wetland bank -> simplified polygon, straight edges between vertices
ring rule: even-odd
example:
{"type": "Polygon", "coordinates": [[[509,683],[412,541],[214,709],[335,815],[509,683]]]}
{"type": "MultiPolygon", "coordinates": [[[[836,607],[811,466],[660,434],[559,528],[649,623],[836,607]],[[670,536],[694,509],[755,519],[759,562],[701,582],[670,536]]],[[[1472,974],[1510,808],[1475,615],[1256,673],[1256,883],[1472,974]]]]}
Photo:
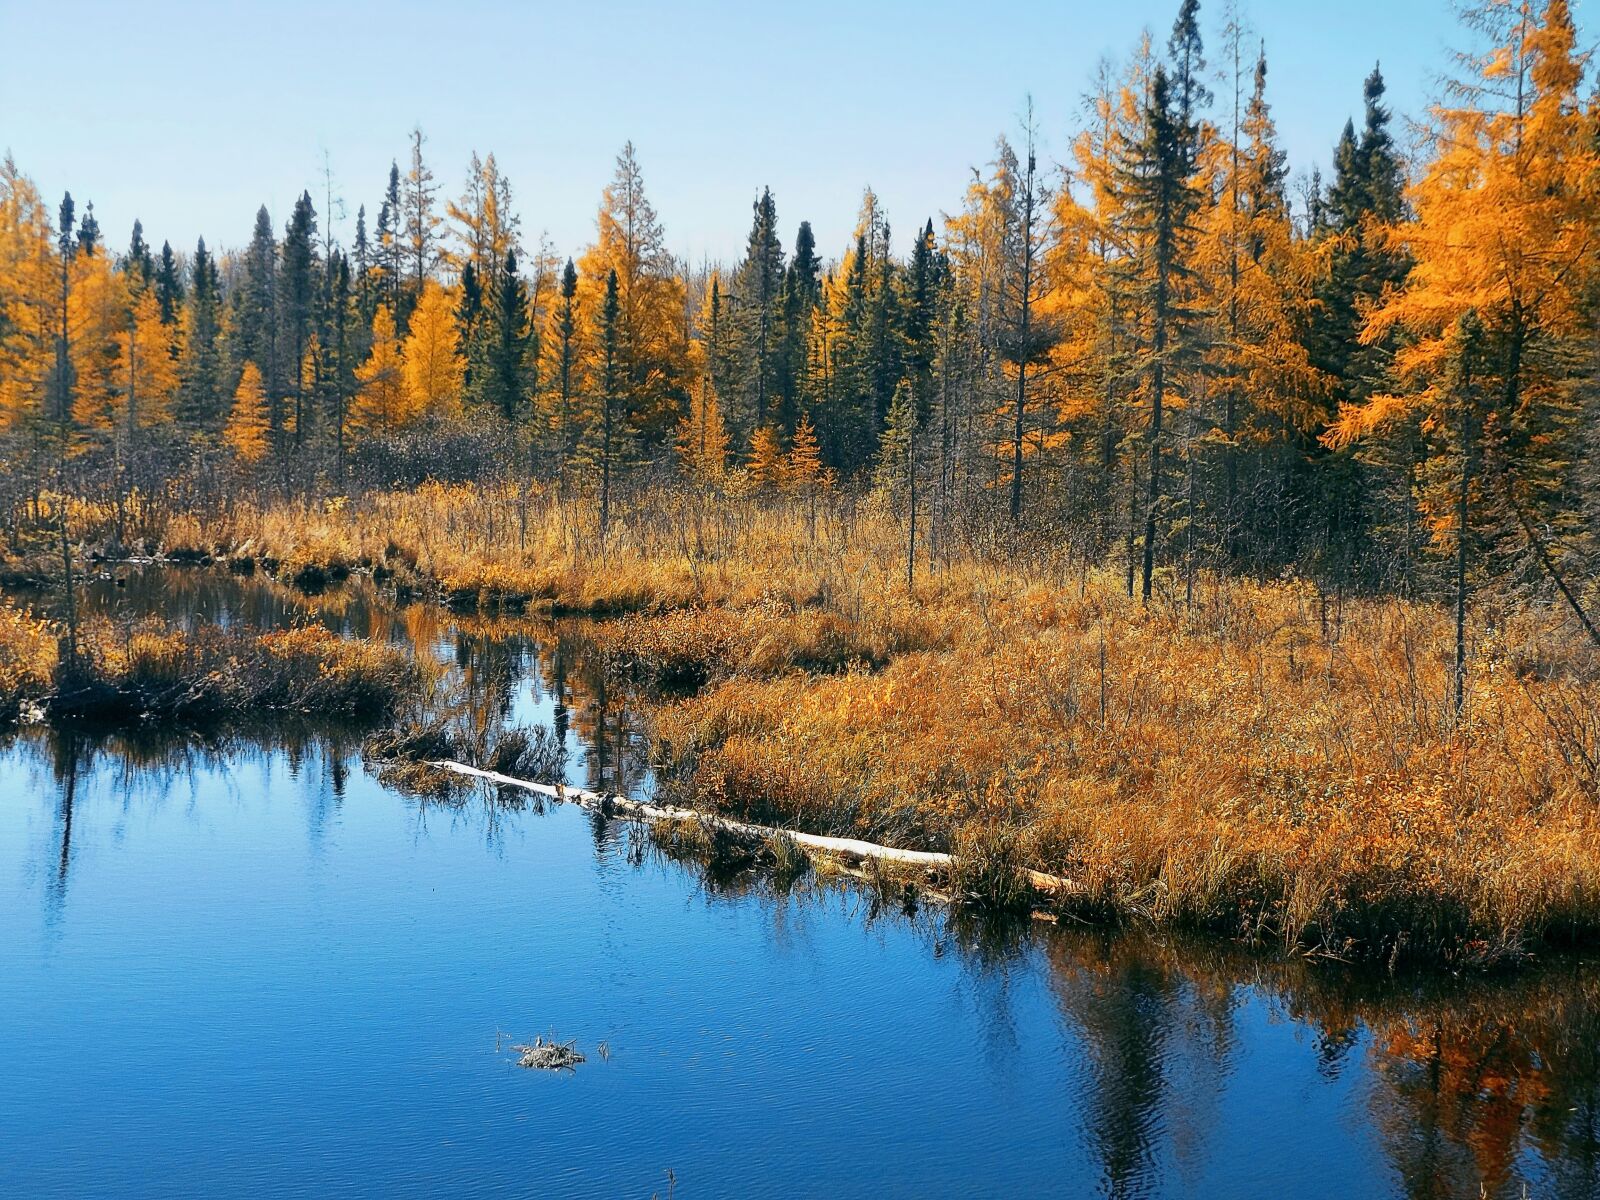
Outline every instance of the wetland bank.
{"type": "Polygon", "coordinates": [[[1569,0],[1473,0],[1449,34],[1428,13],[1275,5],[1259,37],[1242,5],[1136,0],[1128,13],[1003,0],[997,11],[862,37],[879,11],[685,22],[646,6],[622,23],[492,2],[439,27],[472,32],[473,55],[384,51],[396,23],[317,24],[318,54],[236,54],[262,30],[103,5],[71,40],[21,6],[2,88],[16,87],[43,183],[0,159],[0,1013],[0,1192],[28,1195],[340,1192],[678,1196],[941,1195],[1600,1197],[1600,112],[1588,34],[1569,0]],[[643,111],[655,146],[623,142],[592,220],[536,237],[578,176],[540,163],[537,194],[513,193],[507,170],[551,129],[576,165],[643,111]],[[971,119],[1033,64],[1050,88],[953,195],[903,200],[971,119]],[[318,181],[262,122],[323,129],[367,155],[397,111],[453,125],[344,177],[329,149],[318,181]],[[773,187],[712,196],[738,170],[776,170],[784,205],[857,187],[866,161],[901,181],[786,237],[773,187]],[[536,90],[559,119],[529,121],[524,64],[493,57],[541,46],[599,68],[536,90]],[[1276,43],[1298,37],[1344,89],[1309,144],[1295,90],[1340,93],[1276,43]],[[673,242],[645,187],[646,166],[673,171],[674,220],[735,222],[673,242]],[[1371,38],[1388,32],[1383,61],[1441,81],[1431,107],[1371,67],[1371,38]],[[825,44],[846,90],[821,97],[808,71],[763,69],[825,44]],[[244,203],[191,243],[203,206],[240,194],[292,196],[287,211],[244,203]],[[191,83],[212,58],[229,68],[197,108],[191,83]],[[1100,20],[1126,20],[1120,59],[1102,55],[1100,20]],[[440,183],[438,150],[469,167],[459,194],[440,183]],[[659,86],[656,61],[710,89],[659,86]]]}
{"type": "MultiPolygon", "coordinates": [[[[475,786],[438,796],[393,789],[362,760],[360,727],[275,720],[273,727],[202,734],[33,726],[12,732],[0,752],[0,876],[6,895],[7,1092],[0,1183],[23,1194],[366,1188],[517,1193],[538,1182],[565,1195],[665,1195],[669,1170],[680,1195],[1103,1191],[1124,1195],[1275,1195],[1287,1176],[1308,1196],[1593,1196],[1600,1153],[1600,975],[1584,956],[1560,956],[1509,975],[1392,974],[1251,951],[1219,939],[1008,920],[936,905],[911,909],[851,880],[701,864],[623,821],[475,786]],[[568,1075],[525,1072],[495,1044],[497,1033],[608,1046],[568,1075]],[[84,1139],[59,1114],[91,1103],[112,1135],[84,1139]]],[[[394,603],[360,579],[312,599],[265,578],[160,566],[87,581],[86,612],[278,630],[309,624],[401,649],[428,663],[460,729],[547,729],[567,783],[646,797],[656,793],[644,703],[580,628],[394,603]]]]}

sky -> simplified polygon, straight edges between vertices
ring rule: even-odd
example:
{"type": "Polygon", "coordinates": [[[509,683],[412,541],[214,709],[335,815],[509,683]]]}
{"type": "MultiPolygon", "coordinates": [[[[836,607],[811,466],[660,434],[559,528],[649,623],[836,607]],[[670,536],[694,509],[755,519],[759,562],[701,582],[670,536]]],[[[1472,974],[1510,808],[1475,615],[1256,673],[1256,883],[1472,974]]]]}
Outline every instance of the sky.
{"type": "MultiPolygon", "coordinates": [[[[575,253],[594,238],[595,210],[621,144],[632,139],[671,250],[693,261],[738,258],[760,188],[771,186],[787,242],[801,219],[810,219],[825,256],[844,251],[864,186],[877,191],[903,249],[914,226],[958,207],[972,168],[988,163],[997,135],[1012,132],[1031,93],[1049,160],[1064,160],[1097,61],[1124,58],[1147,27],[1164,46],[1179,0],[812,0],[662,0],[656,3],[303,0],[259,4],[170,0],[79,0],[67,9],[26,0],[0,0],[0,144],[53,202],[64,188],[93,205],[110,244],[122,248],[136,216],[153,245],[236,247],[247,241],[257,206],[265,202],[280,230],[304,187],[323,213],[325,164],[345,209],[334,230],[348,242],[358,203],[374,218],[391,159],[405,160],[413,125],[426,132],[425,156],[447,195],[459,195],[471,152],[492,153],[511,181],[526,236],[546,230],[558,252],[575,253]]],[[[1420,117],[1462,36],[1448,0],[1240,0],[1244,18],[1267,45],[1270,102],[1294,170],[1326,163],[1345,119],[1360,112],[1362,79],[1380,59],[1397,113],[1420,117]]],[[[1209,56],[1218,65],[1224,0],[1201,5],[1209,56]]]]}

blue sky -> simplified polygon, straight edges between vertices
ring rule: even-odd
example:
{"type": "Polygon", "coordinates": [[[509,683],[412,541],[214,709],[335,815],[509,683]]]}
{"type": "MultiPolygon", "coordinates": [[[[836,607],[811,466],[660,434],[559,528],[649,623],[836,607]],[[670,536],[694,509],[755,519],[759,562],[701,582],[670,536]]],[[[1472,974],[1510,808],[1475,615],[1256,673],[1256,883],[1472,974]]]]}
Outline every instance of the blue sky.
{"type": "MultiPolygon", "coordinates": [[[[121,248],[136,215],[153,243],[241,245],[263,201],[281,229],[294,195],[309,186],[320,210],[324,154],[347,206],[345,236],[362,201],[374,214],[391,158],[405,158],[410,127],[421,123],[433,172],[451,195],[459,191],[470,151],[493,152],[513,183],[526,233],[546,229],[561,252],[575,251],[593,237],[595,207],[619,146],[631,137],[673,250],[694,258],[738,255],[755,193],[771,185],[788,241],[799,219],[810,219],[828,256],[843,250],[863,187],[870,183],[884,201],[899,243],[926,218],[957,207],[971,167],[986,162],[997,133],[1013,130],[1025,96],[1032,92],[1050,157],[1063,158],[1096,60],[1126,55],[1147,25],[1164,44],[1178,1],[892,0],[800,4],[691,0],[669,3],[324,3],[284,0],[268,5],[170,0],[80,1],[65,9],[25,0],[0,0],[0,143],[52,199],[64,188],[93,203],[111,242],[121,248]]],[[[1361,79],[1381,58],[1396,110],[1420,115],[1460,35],[1448,0],[1242,0],[1244,17],[1267,43],[1273,108],[1295,169],[1326,161],[1344,119],[1359,109],[1361,79]]],[[[1202,5],[1210,57],[1219,58],[1223,0],[1202,5]]]]}

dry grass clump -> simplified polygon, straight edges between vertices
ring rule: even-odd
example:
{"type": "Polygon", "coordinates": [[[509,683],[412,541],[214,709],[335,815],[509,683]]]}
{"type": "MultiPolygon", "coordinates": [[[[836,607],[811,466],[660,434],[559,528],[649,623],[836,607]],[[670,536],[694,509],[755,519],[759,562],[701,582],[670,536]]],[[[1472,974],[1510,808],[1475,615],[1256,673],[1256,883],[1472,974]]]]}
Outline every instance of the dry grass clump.
{"type": "Polygon", "coordinates": [[[283,501],[261,506],[241,504],[206,530],[206,540],[235,558],[257,560],[288,581],[318,567],[329,580],[359,568],[433,591],[457,608],[547,605],[557,613],[602,615],[709,607],[741,608],[772,600],[796,609],[823,606],[859,623],[870,619],[879,601],[903,591],[903,548],[897,523],[874,509],[827,508],[814,522],[805,505],[756,503],[663,489],[616,502],[609,534],[602,545],[592,502],[513,487],[482,487],[428,483],[414,490],[323,502],[283,501]]]}
{"type": "Polygon", "coordinates": [[[1481,644],[1469,709],[1458,724],[1449,703],[1449,629],[1441,614],[1392,602],[1346,605],[1341,636],[1325,638],[1305,588],[1237,584],[1196,612],[1139,610],[1103,577],[1029,621],[1012,612],[948,651],[905,654],[879,673],[734,678],[657,714],[659,744],[677,787],[697,803],[741,816],[906,845],[958,849],[973,825],[1006,829],[1018,864],[1080,881],[1078,907],[1223,930],[1344,956],[1432,957],[1484,963],[1518,955],[1539,942],[1600,932],[1600,814],[1592,776],[1571,766],[1594,753],[1593,728],[1580,717],[1600,707],[1594,673],[1529,637],[1512,650],[1506,632],[1481,644]]]}
{"type": "Polygon", "coordinates": [[[419,669],[402,651],[382,644],[343,640],[318,624],[265,633],[213,626],[184,631],[152,618],[128,623],[96,618],[79,627],[76,658],[62,648],[64,630],[6,603],[0,606],[0,711],[14,717],[24,703],[34,703],[51,720],[87,719],[117,721],[148,718],[198,726],[247,721],[267,711],[366,721],[384,718],[417,682],[419,669]]]}
{"type": "Polygon", "coordinates": [[[8,601],[0,600],[0,725],[15,720],[25,705],[39,702],[50,689],[57,659],[56,635],[49,623],[38,619],[8,601]]]}
{"type": "Polygon", "coordinates": [[[952,644],[960,634],[946,614],[907,603],[890,603],[871,621],[852,620],[841,613],[813,606],[800,608],[769,598],[744,608],[700,607],[671,610],[657,614],[634,614],[585,627],[584,640],[605,666],[641,682],[669,688],[699,687],[712,680],[739,674],[766,677],[793,669],[824,674],[848,669],[877,670],[902,653],[952,644]]]}

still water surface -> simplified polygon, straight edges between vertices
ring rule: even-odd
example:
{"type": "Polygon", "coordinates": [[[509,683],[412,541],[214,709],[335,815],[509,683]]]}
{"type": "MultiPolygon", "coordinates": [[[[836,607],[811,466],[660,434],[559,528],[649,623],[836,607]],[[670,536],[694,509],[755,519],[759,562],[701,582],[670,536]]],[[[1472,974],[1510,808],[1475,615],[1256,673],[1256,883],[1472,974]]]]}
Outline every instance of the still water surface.
{"type": "MultiPolygon", "coordinates": [[[[881,910],[862,890],[716,876],[658,854],[628,825],[471,791],[451,803],[403,796],[368,774],[351,731],[283,729],[219,741],[68,737],[25,731],[0,744],[0,1195],[519,1195],[597,1197],[1243,1196],[1354,1197],[1600,1196],[1600,965],[1569,959],[1506,981],[1385,980],[1253,957],[1224,946],[1042,927],[983,928],[936,911],[881,910]],[[521,1070],[508,1045],[543,1034],[576,1039],[590,1060],[568,1075],[521,1070]]],[[[467,721],[551,725],[569,745],[568,778],[643,793],[651,783],[626,696],[610,695],[562,631],[386,605],[360,587],[308,602],[264,583],[192,572],[89,585],[88,607],[263,624],[319,619],[346,633],[396,640],[442,664],[467,721]]]]}

